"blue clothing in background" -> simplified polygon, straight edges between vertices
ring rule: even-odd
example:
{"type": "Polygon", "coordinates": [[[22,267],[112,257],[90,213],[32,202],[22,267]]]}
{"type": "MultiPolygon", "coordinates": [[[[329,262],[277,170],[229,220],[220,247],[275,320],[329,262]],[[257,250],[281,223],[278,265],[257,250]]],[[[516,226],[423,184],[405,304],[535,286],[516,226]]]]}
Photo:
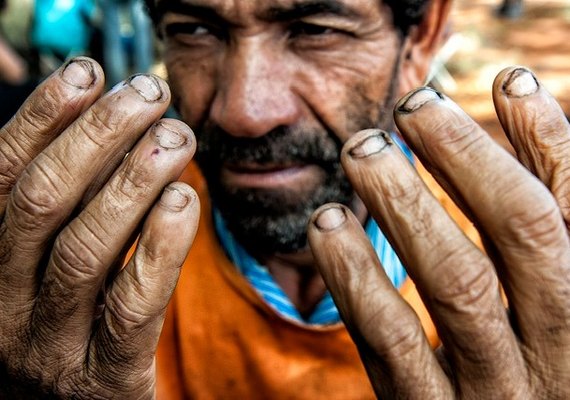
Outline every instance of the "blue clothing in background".
{"type": "Polygon", "coordinates": [[[93,30],[91,23],[96,8],[94,0],[35,0],[34,18],[31,35],[31,43],[41,53],[50,53],[62,59],[72,56],[86,53],[89,48],[91,37],[93,30]]]}

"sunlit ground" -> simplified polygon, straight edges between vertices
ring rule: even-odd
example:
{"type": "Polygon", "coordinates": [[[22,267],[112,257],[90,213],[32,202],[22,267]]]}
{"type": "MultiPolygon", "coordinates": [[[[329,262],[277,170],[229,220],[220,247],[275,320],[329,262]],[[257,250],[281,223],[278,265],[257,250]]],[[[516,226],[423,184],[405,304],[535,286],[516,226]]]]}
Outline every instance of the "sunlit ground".
{"type": "Polygon", "coordinates": [[[557,97],[566,113],[570,115],[570,0],[525,0],[524,14],[520,19],[507,21],[496,18],[493,13],[500,0],[458,0],[455,5],[452,14],[452,35],[442,54],[446,60],[446,68],[451,75],[446,79],[445,73],[440,77],[446,92],[502,143],[507,144],[496,121],[490,93],[493,80],[497,73],[506,66],[515,65],[524,65],[530,67],[538,76],[547,89],[557,97]]]}

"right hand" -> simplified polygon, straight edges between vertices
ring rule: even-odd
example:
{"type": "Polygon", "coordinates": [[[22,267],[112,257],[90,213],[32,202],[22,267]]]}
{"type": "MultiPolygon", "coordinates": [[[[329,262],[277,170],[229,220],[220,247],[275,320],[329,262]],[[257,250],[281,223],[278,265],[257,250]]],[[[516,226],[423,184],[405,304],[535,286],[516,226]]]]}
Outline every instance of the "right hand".
{"type": "Polygon", "coordinates": [[[164,119],[156,122],[168,107],[170,96],[166,83],[153,76],[135,76],[101,97],[105,79],[100,67],[90,59],[78,58],[60,68],[34,92],[11,121],[0,130],[0,398],[153,398],[155,385],[154,356],[167,304],[175,286],[181,266],[192,242],[198,223],[199,203],[195,192],[186,184],[174,182],[193,156],[196,142],[190,129],[180,121],[164,119]],[[116,268],[126,247],[141,225],[140,238],[134,254],[123,269],[116,268]]]}

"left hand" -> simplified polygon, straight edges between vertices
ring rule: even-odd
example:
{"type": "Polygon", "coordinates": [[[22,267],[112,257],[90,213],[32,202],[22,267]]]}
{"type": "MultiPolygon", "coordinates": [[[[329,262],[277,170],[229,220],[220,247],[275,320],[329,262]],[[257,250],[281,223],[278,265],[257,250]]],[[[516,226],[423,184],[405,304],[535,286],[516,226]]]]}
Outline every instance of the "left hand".
{"type": "Polygon", "coordinates": [[[388,136],[377,131],[362,131],[346,142],[342,157],[343,166],[354,187],[398,253],[414,282],[438,330],[443,346],[434,353],[425,338],[418,318],[392,285],[380,265],[357,219],[343,206],[327,205],[317,210],[309,227],[309,240],[325,281],[358,348],[376,392],[381,398],[432,399],[566,399],[570,396],[570,127],[560,107],[528,70],[519,67],[505,70],[495,80],[493,93],[498,116],[517,154],[518,161],[505,151],[449,99],[426,87],[415,91],[399,102],[395,112],[396,123],[408,143],[426,167],[476,225],[485,243],[487,254],[479,250],[461,231],[444,211],[388,136]],[[505,291],[509,305],[508,313],[500,294],[499,281],[505,291]]]}

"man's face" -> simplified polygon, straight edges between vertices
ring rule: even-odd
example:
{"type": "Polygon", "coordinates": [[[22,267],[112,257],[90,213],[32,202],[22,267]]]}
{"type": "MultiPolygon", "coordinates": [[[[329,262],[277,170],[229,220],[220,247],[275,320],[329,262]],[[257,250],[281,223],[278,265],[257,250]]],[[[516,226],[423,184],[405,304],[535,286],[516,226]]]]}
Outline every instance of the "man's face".
{"type": "Polygon", "coordinates": [[[340,147],[349,136],[360,129],[375,127],[392,130],[392,116],[401,40],[392,24],[390,10],[377,0],[161,0],[158,5],[163,12],[159,27],[165,42],[165,60],[176,105],[182,117],[195,131],[198,137],[198,162],[206,178],[214,205],[220,210],[232,232],[244,246],[257,254],[296,251],[306,246],[306,225],[309,217],[318,206],[333,200],[353,207],[355,197],[343,174],[339,161],[340,147]]]}

